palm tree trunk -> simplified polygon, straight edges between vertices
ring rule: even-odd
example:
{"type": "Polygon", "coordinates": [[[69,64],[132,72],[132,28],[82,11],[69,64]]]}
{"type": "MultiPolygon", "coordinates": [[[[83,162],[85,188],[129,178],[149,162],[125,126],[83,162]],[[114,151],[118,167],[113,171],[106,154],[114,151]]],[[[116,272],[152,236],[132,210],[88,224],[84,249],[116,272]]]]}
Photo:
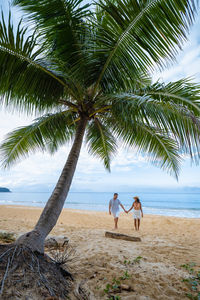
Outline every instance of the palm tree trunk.
{"type": "Polygon", "coordinates": [[[78,160],[82,144],[87,122],[87,118],[82,117],[78,124],[76,133],[74,141],[72,147],[65,165],[63,169],[59,179],[39,219],[35,227],[32,231],[25,234],[20,237],[16,242],[17,244],[21,244],[26,246],[32,249],[32,251],[44,252],[44,241],[47,236],[56,224],[61,212],[64,205],[65,200],[68,194],[71,184],[78,160]]]}

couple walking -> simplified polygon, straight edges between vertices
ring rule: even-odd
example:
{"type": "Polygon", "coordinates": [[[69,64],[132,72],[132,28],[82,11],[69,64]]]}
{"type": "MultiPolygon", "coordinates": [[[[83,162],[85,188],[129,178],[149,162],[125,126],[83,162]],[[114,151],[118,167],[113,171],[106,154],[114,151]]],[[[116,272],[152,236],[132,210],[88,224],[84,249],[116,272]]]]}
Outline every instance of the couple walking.
{"type": "Polygon", "coordinates": [[[139,230],[141,216],[143,217],[142,205],[138,197],[137,196],[133,197],[134,201],[130,209],[129,210],[125,210],[124,206],[123,206],[118,198],[118,193],[114,193],[113,199],[110,200],[109,205],[109,213],[111,216],[111,212],[114,218],[114,223],[115,225],[114,229],[117,229],[119,215],[120,211],[119,210],[119,206],[121,206],[124,211],[124,212],[128,213],[130,211],[134,208],[133,214],[135,230],[139,230]]]}

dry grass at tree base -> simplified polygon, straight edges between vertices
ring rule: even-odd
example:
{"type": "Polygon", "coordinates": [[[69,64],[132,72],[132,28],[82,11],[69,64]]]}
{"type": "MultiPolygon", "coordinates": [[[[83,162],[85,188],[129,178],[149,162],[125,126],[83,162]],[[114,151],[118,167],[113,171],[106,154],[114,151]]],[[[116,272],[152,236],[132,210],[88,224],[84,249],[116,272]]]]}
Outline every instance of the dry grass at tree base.
{"type": "Polygon", "coordinates": [[[10,243],[15,241],[15,238],[14,233],[6,232],[0,232],[0,242],[5,243],[10,243]]]}
{"type": "Polygon", "coordinates": [[[3,299],[23,300],[28,299],[34,300],[43,299],[50,297],[56,297],[58,299],[67,299],[68,294],[71,289],[72,283],[72,278],[69,272],[56,261],[48,256],[33,252],[29,249],[25,247],[12,244],[7,245],[0,245],[0,298],[3,299]]]}

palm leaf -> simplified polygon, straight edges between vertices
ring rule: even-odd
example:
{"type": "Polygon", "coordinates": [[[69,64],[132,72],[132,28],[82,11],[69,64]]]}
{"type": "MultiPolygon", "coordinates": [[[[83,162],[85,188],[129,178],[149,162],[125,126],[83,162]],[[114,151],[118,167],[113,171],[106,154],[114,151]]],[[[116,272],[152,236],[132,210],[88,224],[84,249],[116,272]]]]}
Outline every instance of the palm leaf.
{"type": "Polygon", "coordinates": [[[192,111],[197,114],[199,114],[200,112],[200,101],[199,103],[200,95],[200,85],[198,84],[193,83],[190,78],[185,78],[177,81],[166,84],[161,83],[157,82],[152,85],[149,85],[137,91],[138,95],[149,95],[154,98],[153,99],[157,100],[162,103],[171,103],[187,107],[190,111],[192,111]]]}
{"type": "Polygon", "coordinates": [[[48,107],[53,107],[58,100],[63,94],[64,88],[68,86],[60,79],[58,75],[53,72],[49,63],[41,58],[44,49],[38,47],[38,42],[36,34],[27,37],[27,29],[21,27],[21,21],[19,24],[15,35],[14,30],[11,20],[11,16],[9,16],[8,25],[6,26],[3,15],[0,24],[0,94],[3,95],[5,104],[11,103],[19,109],[30,111],[35,108],[42,110],[48,107]]]}
{"type": "Polygon", "coordinates": [[[167,171],[172,174],[178,179],[179,170],[180,166],[181,158],[179,154],[179,148],[175,140],[163,132],[152,126],[137,122],[138,123],[132,123],[128,126],[117,124],[114,125],[113,128],[114,135],[123,141],[127,146],[136,148],[139,153],[144,153],[148,154],[148,160],[157,166],[167,171]]]}
{"type": "Polygon", "coordinates": [[[178,47],[180,48],[186,37],[189,27],[193,22],[195,13],[197,9],[197,1],[193,0],[148,0],[150,1],[143,0],[139,1],[135,0],[103,0],[98,2],[100,7],[97,13],[101,15],[97,19],[97,23],[99,27],[97,31],[97,41],[96,52],[99,57],[100,64],[99,75],[94,90],[94,95],[100,83],[105,88],[108,84],[115,86],[118,80],[119,85],[123,77],[125,83],[128,78],[138,77],[138,71],[146,72],[156,64],[164,67],[166,59],[170,60],[174,60],[178,47]]]}
{"type": "Polygon", "coordinates": [[[174,137],[180,146],[180,151],[187,154],[189,153],[192,159],[197,162],[200,154],[200,104],[199,100],[200,94],[200,86],[191,82],[190,80],[186,79],[182,79],[175,82],[171,82],[166,85],[158,83],[155,83],[154,85],[147,87],[142,91],[138,91],[139,94],[148,96],[151,100],[150,106],[153,108],[154,114],[151,118],[151,122],[157,126],[161,123],[166,132],[174,137]]]}
{"type": "Polygon", "coordinates": [[[48,114],[35,120],[33,123],[27,126],[18,128],[12,132],[7,134],[5,141],[1,144],[0,149],[2,158],[3,166],[5,167],[9,167],[23,157],[27,157],[29,153],[33,153],[37,150],[48,151],[51,153],[57,152],[58,147],[62,145],[71,139],[74,133],[75,127],[75,119],[73,115],[69,110],[64,112],[60,112],[53,114],[48,114]]]}
{"type": "Polygon", "coordinates": [[[200,120],[199,116],[200,110],[200,105],[199,100],[200,89],[198,85],[194,84],[187,80],[179,80],[179,81],[165,85],[156,83],[143,89],[136,90],[132,93],[111,94],[106,96],[100,97],[99,102],[102,106],[106,103],[109,104],[109,109],[108,114],[111,114],[113,120],[119,121],[126,126],[133,123],[142,122],[146,125],[153,126],[159,130],[164,131],[167,135],[172,136],[179,146],[181,152],[188,154],[189,153],[194,160],[198,159],[200,151],[200,120]]]}
{"type": "Polygon", "coordinates": [[[83,0],[68,0],[70,1],[62,0],[41,0],[37,1],[31,0],[13,0],[13,4],[23,9],[23,10],[28,16],[27,20],[35,24],[42,38],[47,45],[50,56],[63,62],[63,67],[69,69],[77,65],[79,66],[79,72],[81,72],[81,68],[84,68],[84,63],[82,47],[84,43],[85,27],[87,27],[85,20],[91,13],[89,9],[90,4],[85,4],[83,0]]]}
{"type": "Polygon", "coordinates": [[[88,126],[86,137],[86,140],[88,145],[89,153],[98,157],[99,157],[103,160],[105,168],[109,170],[110,170],[110,163],[112,155],[115,153],[116,149],[116,144],[115,139],[111,132],[107,127],[102,124],[98,118],[95,118],[93,122],[91,122],[88,126]]]}

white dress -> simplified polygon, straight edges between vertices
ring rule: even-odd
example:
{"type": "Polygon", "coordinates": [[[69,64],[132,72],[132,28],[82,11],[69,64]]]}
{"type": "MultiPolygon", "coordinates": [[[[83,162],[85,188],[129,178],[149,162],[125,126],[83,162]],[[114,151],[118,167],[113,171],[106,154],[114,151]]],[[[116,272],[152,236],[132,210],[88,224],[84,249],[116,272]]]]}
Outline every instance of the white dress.
{"type": "Polygon", "coordinates": [[[133,214],[133,218],[136,219],[141,219],[141,210],[139,209],[140,210],[135,210],[134,208],[133,214]]]}

